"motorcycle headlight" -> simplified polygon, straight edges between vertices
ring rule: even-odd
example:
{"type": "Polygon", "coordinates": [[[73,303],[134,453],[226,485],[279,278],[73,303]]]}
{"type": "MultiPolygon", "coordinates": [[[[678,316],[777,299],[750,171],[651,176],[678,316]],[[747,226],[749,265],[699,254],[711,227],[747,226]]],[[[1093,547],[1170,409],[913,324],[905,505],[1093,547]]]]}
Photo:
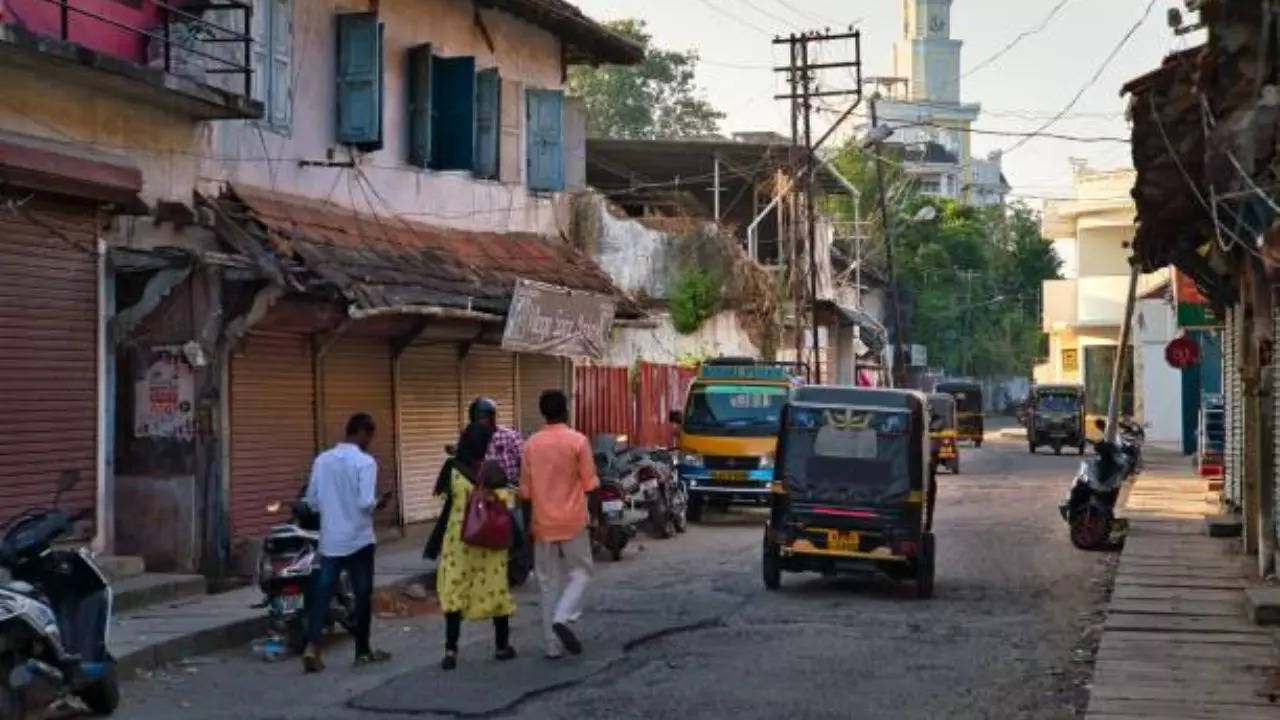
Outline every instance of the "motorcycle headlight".
{"type": "Polygon", "coordinates": [[[774,469],[774,455],[766,455],[759,458],[759,469],[774,469]]]}
{"type": "Polygon", "coordinates": [[[681,465],[693,467],[704,467],[705,463],[703,458],[700,454],[691,452],[681,452],[679,460],[681,465]]]}

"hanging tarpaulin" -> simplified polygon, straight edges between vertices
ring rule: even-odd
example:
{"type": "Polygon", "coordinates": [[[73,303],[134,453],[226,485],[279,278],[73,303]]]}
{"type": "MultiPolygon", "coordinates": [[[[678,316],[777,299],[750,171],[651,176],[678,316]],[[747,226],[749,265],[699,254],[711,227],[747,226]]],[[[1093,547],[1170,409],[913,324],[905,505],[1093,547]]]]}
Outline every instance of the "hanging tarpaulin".
{"type": "Polygon", "coordinates": [[[502,345],[507,351],[600,359],[606,347],[615,312],[614,299],[604,295],[565,288],[522,279],[517,282],[506,321],[502,345]]]}

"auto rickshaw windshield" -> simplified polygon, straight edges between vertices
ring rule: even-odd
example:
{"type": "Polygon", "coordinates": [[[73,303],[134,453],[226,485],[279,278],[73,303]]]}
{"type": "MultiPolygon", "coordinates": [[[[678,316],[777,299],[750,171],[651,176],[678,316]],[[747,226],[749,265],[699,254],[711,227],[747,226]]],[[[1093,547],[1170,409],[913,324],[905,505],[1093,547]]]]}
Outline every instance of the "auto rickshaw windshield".
{"type": "Polygon", "coordinates": [[[1043,394],[1038,397],[1036,409],[1040,412],[1069,413],[1074,413],[1080,408],[1080,398],[1074,395],[1059,393],[1043,394]]]}
{"type": "Polygon", "coordinates": [[[869,504],[878,505],[901,501],[911,491],[911,468],[910,415],[906,411],[792,406],[786,420],[782,468],[784,485],[793,500],[848,506],[869,504]]]}

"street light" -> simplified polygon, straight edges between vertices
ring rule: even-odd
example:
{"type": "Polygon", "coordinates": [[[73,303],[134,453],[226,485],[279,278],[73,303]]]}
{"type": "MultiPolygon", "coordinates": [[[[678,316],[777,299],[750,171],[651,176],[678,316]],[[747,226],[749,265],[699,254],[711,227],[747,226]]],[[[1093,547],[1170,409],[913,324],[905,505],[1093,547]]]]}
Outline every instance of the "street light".
{"type": "Polygon", "coordinates": [[[937,209],[932,205],[925,205],[919,209],[911,221],[915,223],[929,222],[933,220],[937,217],[937,209]]]}

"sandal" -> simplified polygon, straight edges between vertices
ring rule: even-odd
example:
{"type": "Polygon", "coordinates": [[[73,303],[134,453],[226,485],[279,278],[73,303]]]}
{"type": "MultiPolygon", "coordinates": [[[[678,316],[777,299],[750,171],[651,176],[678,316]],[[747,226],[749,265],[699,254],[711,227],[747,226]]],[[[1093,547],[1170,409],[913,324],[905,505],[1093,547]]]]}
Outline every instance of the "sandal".
{"type": "Polygon", "coordinates": [[[441,663],[442,669],[447,671],[454,670],[457,666],[457,655],[456,651],[447,651],[441,663]]]}
{"type": "Polygon", "coordinates": [[[355,657],[354,665],[358,667],[385,662],[391,660],[391,653],[381,650],[371,650],[365,653],[359,654],[355,657]]]}
{"type": "Polygon", "coordinates": [[[507,661],[515,659],[517,656],[516,650],[512,646],[508,646],[498,650],[495,654],[495,659],[499,661],[507,661]]]}

